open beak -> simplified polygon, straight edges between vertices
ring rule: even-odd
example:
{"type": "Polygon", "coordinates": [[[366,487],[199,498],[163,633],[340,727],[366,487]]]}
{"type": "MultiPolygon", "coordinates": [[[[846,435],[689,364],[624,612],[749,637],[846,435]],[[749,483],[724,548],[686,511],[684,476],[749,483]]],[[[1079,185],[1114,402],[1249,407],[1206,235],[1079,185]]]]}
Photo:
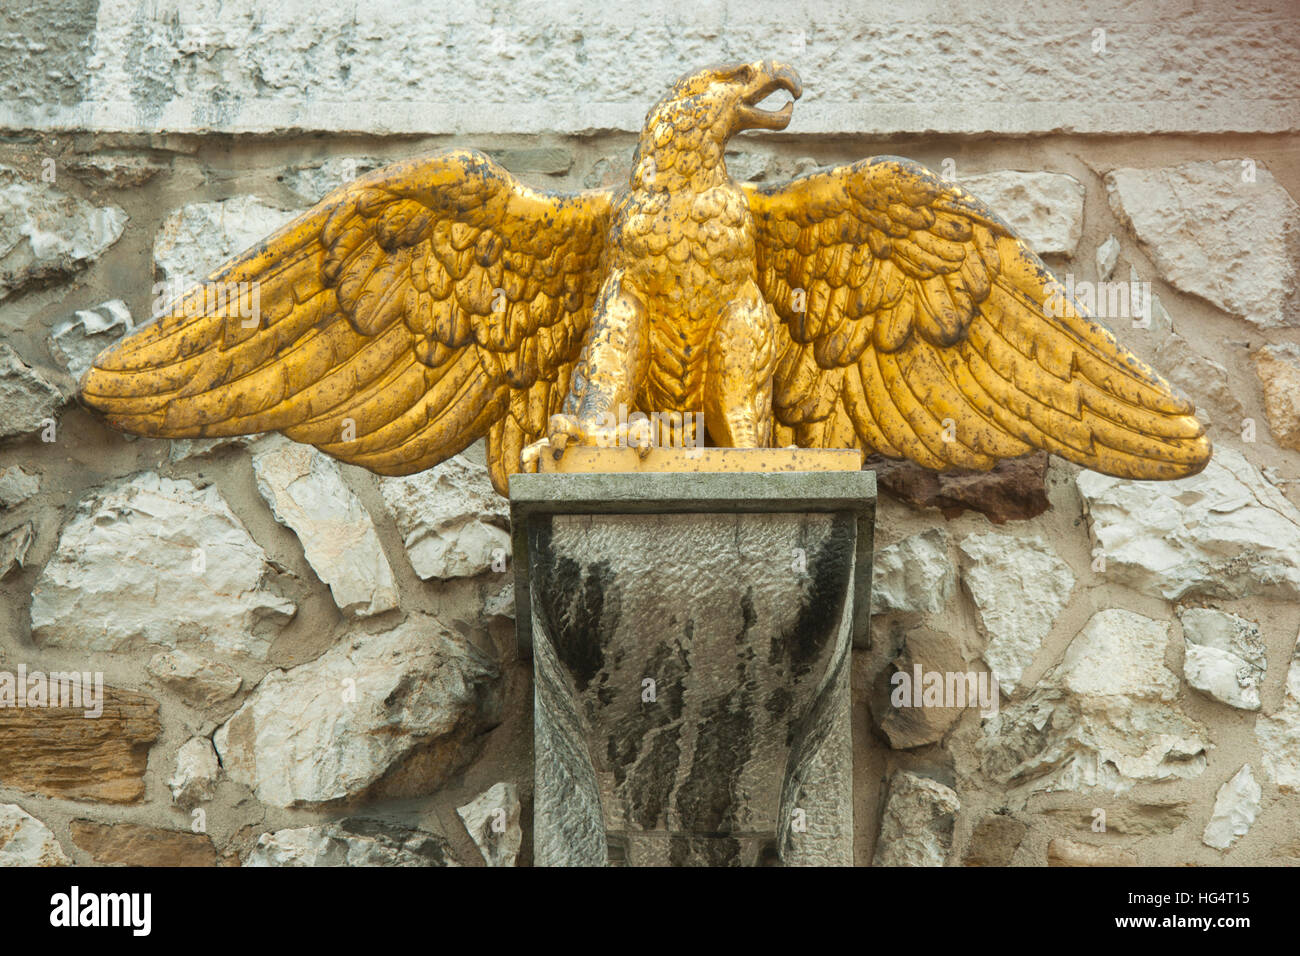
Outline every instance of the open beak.
{"type": "Polygon", "coordinates": [[[797,72],[789,65],[765,61],[754,65],[756,78],[745,92],[738,108],[738,129],[753,129],[784,130],[788,125],[792,116],[793,102],[788,102],[779,110],[762,109],[757,105],[778,90],[786,90],[796,100],[802,95],[802,84],[797,72]]]}

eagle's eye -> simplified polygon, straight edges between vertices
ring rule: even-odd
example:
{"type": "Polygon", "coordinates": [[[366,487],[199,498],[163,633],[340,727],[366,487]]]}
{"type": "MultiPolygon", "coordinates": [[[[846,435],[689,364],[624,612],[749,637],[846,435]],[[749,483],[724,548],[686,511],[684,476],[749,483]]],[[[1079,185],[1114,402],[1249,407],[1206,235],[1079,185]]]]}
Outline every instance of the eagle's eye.
{"type": "Polygon", "coordinates": [[[754,77],[754,72],[751,65],[743,65],[733,71],[729,79],[739,82],[746,85],[752,82],[754,77]]]}

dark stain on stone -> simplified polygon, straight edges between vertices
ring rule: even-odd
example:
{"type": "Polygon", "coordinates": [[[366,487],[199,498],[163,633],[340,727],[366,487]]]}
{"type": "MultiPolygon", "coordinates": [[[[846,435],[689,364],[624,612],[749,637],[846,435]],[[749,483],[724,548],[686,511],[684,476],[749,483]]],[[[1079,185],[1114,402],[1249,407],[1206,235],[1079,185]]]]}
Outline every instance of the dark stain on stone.
{"type": "Polygon", "coordinates": [[[752,585],[746,591],[741,600],[742,628],[736,637],[736,643],[741,644],[747,642],[750,631],[757,622],[757,616],[754,606],[752,585]]]}
{"type": "Polygon", "coordinates": [[[529,527],[530,574],[539,583],[531,590],[561,663],[572,677],[579,692],[584,691],[605,665],[604,647],[617,625],[617,609],[607,607],[609,595],[616,583],[614,573],[608,562],[596,562],[585,567],[568,557],[556,557],[552,543],[552,528],[550,520],[533,520],[529,527]]]}
{"type": "Polygon", "coordinates": [[[793,696],[790,689],[784,686],[779,686],[768,697],[764,705],[765,709],[774,723],[779,724],[784,721],[786,716],[789,712],[793,701],[793,696]]]}
{"type": "Polygon", "coordinates": [[[736,792],[741,773],[752,756],[755,715],[751,713],[752,697],[747,691],[738,688],[704,703],[700,709],[702,717],[696,728],[698,736],[690,773],[678,792],[676,806],[681,829],[700,833],[727,833],[735,823],[732,795],[736,792]]]}
{"type": "Polygon", "coordinates": [[[675,782],[681,751],[678,739],[678,728],[670,727],[655,734],[645,755],[636,765],[623,793],[630,816],[642,829],[654,829],[662,817],[666,821],[668,801],[675,782]]]}
{"type": "Polygon", "coordinates": [[[850,583],[856,536],[855,519],[849,514],[835,514],[832,520],[830,530],[817,548],[808,554],[807,571],[810,585],[793,624],[781,637],[780,643],[789,655],[793,676],[798,677],[809,672],[830,642],[836,640],[850,583]]]}
{"type": "Polygon", "coordinates": [[[780,635],[774,635],[770,640],[768,662],[769,666],[777,667],[782,661],[784,656],[785,648],[783,637],[780,635]]]}
{"type": "MultiPolygon", "coordinates": [[[[646,659],[644,676],[655,679],[656,700],[650,701],[641,700],[641,678],[636,678],[637,704],[632,712],[612,722],[608,732],[606,752],[617,787],[629,780],[628,791],[655,793],[655,788],[642,781],[645,776],[657,777],[666,776],[670,789],[676,777],[678,753],[674,745],[672,762],[655,761],[653,753],[641,758],[641,747],[655,729],[666,727],[681,716],[683,709],[683,680],[689,668],[688,655],[684,648],[661,640],[646,659]]],[[[680,728],[674,728],[656,735],[656,742],[666,734],[675,742],[680,728]]],[[[662,800],[667,801],[668,794],[664,793],[662,800]]]]}

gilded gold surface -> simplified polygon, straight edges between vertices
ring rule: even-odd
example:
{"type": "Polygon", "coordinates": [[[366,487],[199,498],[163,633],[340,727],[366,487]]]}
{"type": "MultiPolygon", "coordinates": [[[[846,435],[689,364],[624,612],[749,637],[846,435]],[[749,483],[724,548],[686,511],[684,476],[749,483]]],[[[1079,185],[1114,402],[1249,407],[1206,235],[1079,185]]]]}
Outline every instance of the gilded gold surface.
{"type": "Polygon", "coordinates": [[[456,150],[389,165],[335,191],[309,212],[221,268],[151,324],[100,355],[82,382],[83,400],[119,429],[150,436],[207,437],[275,430],[381,474],[404,475],[430,467],[485,435],[493,485],[504,494],[508,475],[566,446],[629,444],[644,452],[655,442],[743,447],[847,448],[910,459],[928,468],[982,468],[1041,447],[1097,471],[1132,478],[1178,478],[1204,468],[1211,450],[1192,405],[1059,292],[1047,270],[993,211],[960,187],[903,158],[877,157],[764,187],[731,181],[722,158],[729,137],[746,129],[785,129],[792,112],[757,105],[775,90],[802,93],[794,68],[766,61],[700,71],[682,79],[649,111],[626,187],[568,195],[532,191],[479,152],[456,150]],[[628,410],[679,416],[668,428],[626,423],[628,410]],[[255,316],[240,290],[257,289],[255,316]]]}
{"type": "Polygon", "coordinates": [[[539,456],[539,471],[543,473],[607,473],[632,472],[727,473],[833,471],[859,471],[862,465],[862,453],[854,449],[746,448],[720,447],[678,448],[654,447],[643,453],[637,448],[573,445],[566,448],[560,456],[545,454],[539,456]]]}

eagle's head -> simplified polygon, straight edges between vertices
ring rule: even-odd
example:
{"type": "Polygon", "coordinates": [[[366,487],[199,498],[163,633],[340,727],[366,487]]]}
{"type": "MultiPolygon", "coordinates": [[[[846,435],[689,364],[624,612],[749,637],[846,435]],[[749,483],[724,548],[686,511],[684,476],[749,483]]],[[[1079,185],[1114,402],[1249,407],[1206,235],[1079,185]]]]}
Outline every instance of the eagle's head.
{"type": "Polygon", "coordinates": [[[689,126],[709,130],[724,141],[735,133],[749,129],[784,130],[790,121],[793,104],[789,101],[779,110],[764,109],[759,104],[777,90],[786,90],[797,100],[802,92],[801,80],[794,68],[786,64],[768,60],[743,64],[708,67],[681,77],[662,100],[651,110],[647,118],[647,129],[660,122],[672,122],[675,126],[689,118],[689,126]]]}
{"type": "MultiPolygon", "coordinates": [[[[647,114],[638,150],[639,158],[646,161],[656,153],[662,158],[685,154],[697,154],[706,164],[717,165],[727,141],[736,133],[750,129],[784,130],[791,119],[793,103],[789,102],[779,109],[765,109],[760,104],[777,90],[785,90],[797,99],[802,93],[801,80],[793,67],[779,62],[764,60],[743,64],[708,67],[683,76],[647,114]]],[[[656,167],[666,169],[662,161],[656,167]]]]}

